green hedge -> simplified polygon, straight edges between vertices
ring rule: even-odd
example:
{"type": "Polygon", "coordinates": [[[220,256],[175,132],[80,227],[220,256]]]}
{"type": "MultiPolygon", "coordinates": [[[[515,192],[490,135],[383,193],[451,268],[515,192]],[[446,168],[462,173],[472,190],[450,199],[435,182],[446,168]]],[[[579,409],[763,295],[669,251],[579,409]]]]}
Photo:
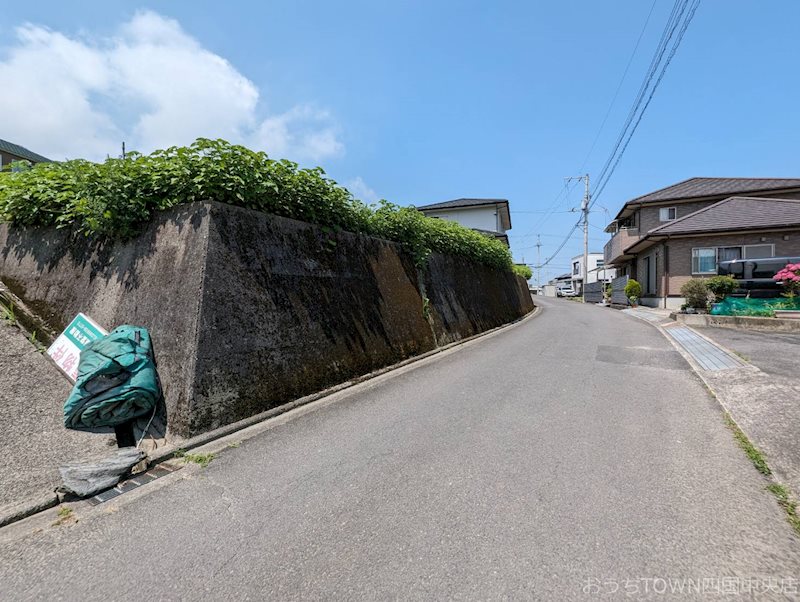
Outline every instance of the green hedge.
{"type": "Polygon", "coordinates": [[[516,275],[522,276],[525,280],[529,280],[532,276],[532,271],[530,267],[526,265],[520,264],[515,264],[511,267],[516,275]]]}
{"type": "Polygon", "coordinates": [[[108,159],[103,163],[75,160],[59,163],[40,163],[27,170],[0,172],[0,220],[25,225],[71,227],[84,234],[124,238],[136,235],[142,223],[149,221],[155,212],[185,203],[210,200],[244,207],[342,230],[369,234],[401,243],[420,265],[431,252],[457,255],[501,269],[511,269],[511,255],[504,243],[452,222],[428,218],[411,207],[399,207],[383,200],[375,209],[355,199],[349,191],[326,176],[322,168],[302,169],[290,161],[270,159],[266,154],[220,140],[199,139],[189,147],[174,147],[147,155],[133,153],[124,159],[108,159]]]}

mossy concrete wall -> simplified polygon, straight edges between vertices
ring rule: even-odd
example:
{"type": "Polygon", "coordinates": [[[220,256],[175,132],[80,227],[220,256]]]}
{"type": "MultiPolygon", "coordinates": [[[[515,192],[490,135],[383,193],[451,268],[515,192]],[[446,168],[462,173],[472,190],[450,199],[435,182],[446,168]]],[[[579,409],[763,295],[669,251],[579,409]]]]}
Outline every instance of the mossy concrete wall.
{"type": "Polygon", "coordinates": [[[195,203],[164,212],[133,241],[102,243],[79,238],[64,230],[0,226],[0,279],[57,331],[81,310],[109,329],[126,322],[147,327],[152,334],[165,394],[170,435],[188,437],[249,416],[290,400],[521,317],[534,307],[522,278],[457,258],[435,255],[421,271],[395,243],[352,233],[331,233],[309,224],[216,203],[195,203]]]}

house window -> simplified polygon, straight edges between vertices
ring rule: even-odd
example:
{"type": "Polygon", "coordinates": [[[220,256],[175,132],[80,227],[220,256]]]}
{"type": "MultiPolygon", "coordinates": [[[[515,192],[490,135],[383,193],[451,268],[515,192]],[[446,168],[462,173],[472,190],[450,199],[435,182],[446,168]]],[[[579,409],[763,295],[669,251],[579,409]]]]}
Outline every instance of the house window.
{"type": "Polygon", "coordinates": [[[659,209],[659,220],[662,222],[671,221],[676,219],[676,207],[668,207],[659,209]]]}
{"type": "Polygon", "coordinates": [[[743,247],[744,255],[744,259],[751,259],[768,258],[774,256],[774,244],[760,244],[758,245],[747,245],[743,247]]]}
{"type": "Polygon", "coordinates": [[[692,248],[692,274],[716,274],[716,249],[712,247],[708,248],[692,248]]]}
{"type": "Polygon", "coordinates": [[[580,272],[580,264],[579,262],[575,262],[573,265],[573,273],[574,275],[578,275],[580,272]]]}
{"type": "Polygon", "coordinates": [[[602,260],[598,259],[596,262],[596,267],[602,267],[604,264],[604,260],[602,260]]]}
{"type": "Polygon", "coordinates": [[[742,259],[742,247],[737,246],[735,247],[717,247],[717,263],[724,261],[737,260],[742,259]]]}

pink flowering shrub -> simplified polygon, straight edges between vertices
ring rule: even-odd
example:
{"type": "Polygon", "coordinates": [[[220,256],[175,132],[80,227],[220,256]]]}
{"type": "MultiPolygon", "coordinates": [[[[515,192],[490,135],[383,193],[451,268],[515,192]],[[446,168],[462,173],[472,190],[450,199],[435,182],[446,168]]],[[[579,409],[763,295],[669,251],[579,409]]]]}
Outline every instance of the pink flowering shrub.
{"type": "Polygon", "coordinates": [[[783,269],[776,273],[773,279],[781,282],[786,290],[786,296],[794,297],[800,290],[800,263],[790,264],[786,265],[783,269]]]}

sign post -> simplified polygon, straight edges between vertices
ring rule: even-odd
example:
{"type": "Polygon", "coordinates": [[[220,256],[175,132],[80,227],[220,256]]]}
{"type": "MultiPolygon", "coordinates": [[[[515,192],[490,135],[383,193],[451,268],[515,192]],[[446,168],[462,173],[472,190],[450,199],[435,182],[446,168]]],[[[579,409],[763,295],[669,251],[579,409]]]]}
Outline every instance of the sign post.
{"type": "Polygon", "coordinates": [[[108,332],[83,313],[79,313],[48,349],[47,353],[56,364],[69,378],[73,383],[77,379],[80,354],[85,347],[106,335],[108,332]]]}

